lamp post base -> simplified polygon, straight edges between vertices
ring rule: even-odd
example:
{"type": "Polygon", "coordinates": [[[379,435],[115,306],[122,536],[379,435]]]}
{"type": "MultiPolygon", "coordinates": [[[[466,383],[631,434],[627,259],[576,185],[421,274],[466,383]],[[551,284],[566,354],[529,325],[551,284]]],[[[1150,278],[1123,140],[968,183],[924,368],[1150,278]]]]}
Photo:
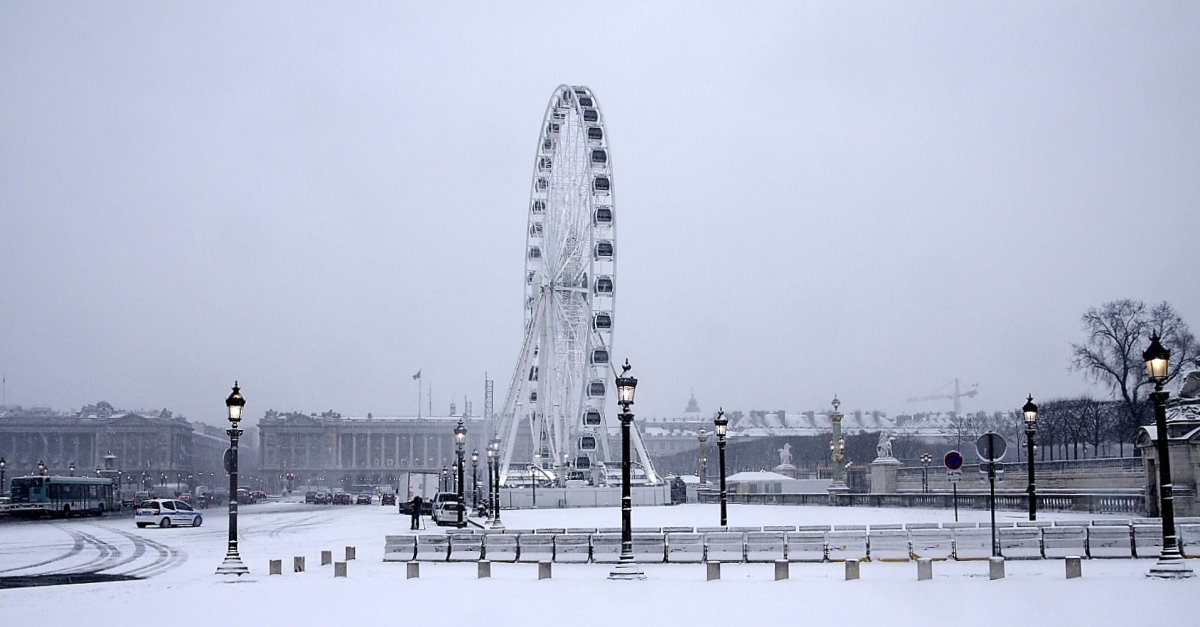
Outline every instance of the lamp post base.
{"type": "Polygon", "coordinates": [[[646,575],[633,560],[632,555],[627,556],[622,555],[619,562],[609,574],[607,579],[614,580],[646,580],[646,575]]]}
{"type": "Polygon", "coordinates": [[[249,569],[241,560],[239,555],[235,553],[227,553],[224,560],[216,570],[216,574],[221,575],[235,575],[239,576],[249,574],[249,569]]]}
{"type": "Polygon", "coordinates": [[[1147,573],[1147,576],[1162,579],[1182,579],[1194,577],[1195,573],[1190,569],[1185,560],[1181,555],[1175,555],[1171,556],[1162,556],[1153,568],[1147,573]]]}
{"type": "Polygon", "coordinates": [[[503,529],[505,528],[502,522],[498,519],[494,519],[491,523],[490,528],[495,529],[503,529]]]}

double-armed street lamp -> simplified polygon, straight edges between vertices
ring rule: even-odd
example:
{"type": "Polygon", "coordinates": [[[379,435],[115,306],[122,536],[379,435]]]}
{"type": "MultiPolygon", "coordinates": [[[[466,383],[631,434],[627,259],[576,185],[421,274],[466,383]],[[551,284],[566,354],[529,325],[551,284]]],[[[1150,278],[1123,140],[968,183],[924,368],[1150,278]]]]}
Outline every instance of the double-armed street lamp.
{"type": "Polygon", "coordinates": [[[457,485],[458,507],[457,525],[460,529],[466,526],[465,515],[466,506],[464,489],[465,445],[467,434],[467,430],[461,417],[457,425],[454,430],[454,435],[457,459],[457,485]]]}
{"type": "Polygon", "coordinates": [[[1175,527],[1172,478],[1170,466],[1169,435],[1165,407],[1169,394],[1162,388],[1167,379],[1170,351],[1161,345],[1158,333],[1153,333],[1149,347],[1143,354],[1149,380],[1155,384],[1155,390],[1150,395],[1154,405],[1156,434],[1155,438],[1159,476],[1159,487],[1160,513],[1162,520],[1162,548],[1158,562],[1149,572],[1150,576],[1160,578],[1188,578],[1194,576],[1194,572],[1187,566],[1178,545],[1175,527]]]}
{"type": "Polygon", "coordinates": [[[699,449],[699,484],[706,484],[706,446],[709,436],[705,427],[701,426],[698,433],[699,449]]]}
{"type": "Polygon", "coordinates": [[[719,453],[719,490],[720,512],[720,526],[727,527],[727,500],[726,477],[726,464],[725,451],[728,421],[723,412],[723,408],[719,408],[718,413],[714,420],[714,429],[716,434],[719,453]]]}
{"type": "Polygon", "coordinates": [[[627,358],[621,372],[616,378],[618,400],[621,410],[618,415],[621,424],[622,444],[622,495],[621,504],[622,526],[622,547],[618,563],[607,578],[625,580],[645,579],[647,577],[635,563],[632,551],[631,490],[630,429],[634,416],[629,408],[634,402],[637,379],[627,374],[631,368],[627,358]]]}
{"type": "Polygon", "coordinates": [[[237,523],[238,500],[237,496],[238,466],[238,440],[243,431],[238,428],[245,404],[245,400],[236,381],[231,394],[226,400],[227,411],[230,427],[227,432],[230,438],[230,447],[226,454],[226,469],[229,474],[229,505],[228,544],[226,556],[215,572],[220,575],[241,575],[249,573],[249,569],[242,561],[238,552],[237,523]]]}
{"type": "Polygon", "coordinates": [[[928,453],[921,454],[920,460],[922,464],[922,493],[928,493],[928,473],[929,467],[933,460],[932,455],[928,453]]]}
{"type": "Polygon", "coordinates": [[[1031,522],[1036,520],[1037,503],[1036,492],[1034,452],[1038,407],[1033,401],[1031,393],[1022,409],[1025,426],[1028,479],[1027,491],[1028,495],[1028,518],[1031,522]]]}

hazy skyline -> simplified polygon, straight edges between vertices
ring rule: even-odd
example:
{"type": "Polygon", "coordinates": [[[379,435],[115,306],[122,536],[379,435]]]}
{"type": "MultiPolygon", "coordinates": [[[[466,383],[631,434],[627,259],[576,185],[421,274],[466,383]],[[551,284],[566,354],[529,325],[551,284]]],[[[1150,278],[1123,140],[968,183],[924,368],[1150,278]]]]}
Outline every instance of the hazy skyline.
{"type": "Polygon", "coordinates": [[[520,349],[526,208],[539,126],[546,101],[559,83],[587,85],[597,94],[611,140],[618,223],[614,358],[630,360],[641,383],[635,410],[640,417],[679,414],[693,388],[701,408],[823,410],[836,392],[847,409],[948,410],[951,402],[906,404],[956,378],[980,388],[964,410],[1016,409],[1029,393],[1042,400],[1088,391],[1084,374],[1070,371],[1070,344],[1084,339],[1078,318],[1089,307],[1120,298],[1170,302],[1195,331],[1200,330],[1200,294],[1190,273],[1200,259],[1200,4],[1185,2],[1121,3],[517,3],[7,3],[0,5],[0,357],[8,403],[69,409],[103,400],[123,408],[164,408],[215,424],[233,380],[241,380],[251,422],[267,410],[389,415],[417,413],[417,370],[438,414],[465,396],[482,412],[484,373],[494,378],[498,412],[520,349]]]}

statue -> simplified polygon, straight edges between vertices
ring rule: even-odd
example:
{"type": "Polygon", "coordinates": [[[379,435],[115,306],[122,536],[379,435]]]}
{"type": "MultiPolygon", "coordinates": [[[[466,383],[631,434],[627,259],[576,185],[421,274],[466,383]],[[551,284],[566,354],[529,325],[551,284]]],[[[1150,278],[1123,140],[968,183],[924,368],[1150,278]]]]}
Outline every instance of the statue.
{"type": "Polygon", "coordinates": [[[786,466],[790,465],[791,458],[790,447],[791,449],[790,443],[785,443],[782,448],[778,449],[778,454],[779,452],[781,462],[780,463],[781,466],[786,466]]]}
{"type": "Polygon", "coordinates": [[[1200,370],[1192,370],[1182,377],[1182,381],[1176,395],[1166,402],[1167,421],[1200,421],[1200,370]]]}
{"type": "Polygon", "coordinates": [[[886,431],[882,431],[881,430],[877,447],[877,456],[880,458],[892,458],[892,438],[886,431]]]}

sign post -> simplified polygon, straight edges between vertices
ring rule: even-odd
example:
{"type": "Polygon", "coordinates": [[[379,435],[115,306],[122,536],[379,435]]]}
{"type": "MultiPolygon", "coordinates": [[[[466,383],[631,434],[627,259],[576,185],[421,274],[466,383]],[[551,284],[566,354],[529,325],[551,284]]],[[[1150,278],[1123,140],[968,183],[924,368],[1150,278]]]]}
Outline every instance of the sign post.
{"type": "Polygon", "coordinates": [[[981,461],[985,463],[989,482],[989,501],[991,516],[992,557],[1000,556],[999,546],[997,542],[995,520],[995,485],[997,464],[1003,457],[1006,451],[1007,444],[1003,437],[993,432],[988,432],[980,435],[976,442],[976,451],[981,461]]]}
{"type": "Polygon", "coordinates": [[[963,458],[960,452],[951,449],[944,457],[944,463],[947,469],[947,480],[952,484],[953,492],[953,499],[955,522],[959,522],[957,491],[957,483],[960,481],[962,474],[961,468],[963,464],[963,458]]]}

